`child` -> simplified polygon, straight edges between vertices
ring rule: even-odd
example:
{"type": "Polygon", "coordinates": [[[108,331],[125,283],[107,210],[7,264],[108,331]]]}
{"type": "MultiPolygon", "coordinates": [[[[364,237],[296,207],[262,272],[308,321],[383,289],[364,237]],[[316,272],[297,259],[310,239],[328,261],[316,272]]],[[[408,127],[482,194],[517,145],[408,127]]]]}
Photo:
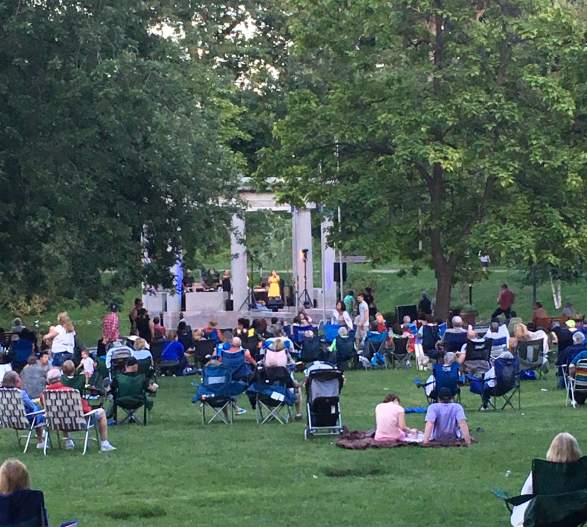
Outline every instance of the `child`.
{"type": "Polygon", "coordinates": [[[90,385],[90,380],[93,375],[94,371],[94,361],[90,356],[88,350],[81,350],[81,356],[82,358],[80,366],[82,366],[84,375],[86,379],[86,386],[90,385]]]}

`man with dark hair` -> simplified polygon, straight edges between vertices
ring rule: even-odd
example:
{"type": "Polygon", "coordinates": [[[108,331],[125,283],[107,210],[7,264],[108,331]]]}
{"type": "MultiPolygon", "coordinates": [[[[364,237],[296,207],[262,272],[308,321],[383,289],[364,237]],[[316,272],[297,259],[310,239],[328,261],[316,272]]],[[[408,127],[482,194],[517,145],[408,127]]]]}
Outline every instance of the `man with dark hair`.
{"type": "Polygon", "coordinates": [[[47,350],[40,352],[39,360],[35,359],[34,355],[31,355],[30,361],[24,368],[21,373],[21,378],[24,390],[29,394],[32,399],[38,398],[46,386],[46,374],[50,368],[49,361],[49,354],[47,350]]]}
{"type": "Polygon", "coordinates": [[[431,404],[428,408],[425,419],[426,423],[423,442],[424,445],[428,445],[432,441],[443,443],[449,442],[462,441],[467,445],[470,445],[471,441],[469,430],[465,414],[463,408],[460,404],[453,402],[453,396],[450,389],[446,387],[441,387],[438,393],[439,402],[431,404]]]}
{"type": "Polygon", "coordinates": [[[143,308],[143,303],[141,298],[135,298],[133,307],[129,313],[130,331],[131,335],[137,334],[137,330],[136,319],[137,319],[139,310],[143,308]]]}
{"type": "Polygon", "coordinates": [[[365,298],[365,294],[361,292],[357,295],[358,307],[358,316],[356,322],[356,334],[355,341],[356,339],[357,348],[360,348],[363,344],[369,330],[369,324],[370,320],[369,313],[369,306],[365,298]]]}
{"type": "Polygon", "coordinates": [[[515,315],[512,309],[515,299],[515,294],[509,289],[507,284],[503,283],[501,287],[499,295],[497,299],[498,307],[494,312],[490,318],[495,318],[504,313],[507,321],[515,315]]]}

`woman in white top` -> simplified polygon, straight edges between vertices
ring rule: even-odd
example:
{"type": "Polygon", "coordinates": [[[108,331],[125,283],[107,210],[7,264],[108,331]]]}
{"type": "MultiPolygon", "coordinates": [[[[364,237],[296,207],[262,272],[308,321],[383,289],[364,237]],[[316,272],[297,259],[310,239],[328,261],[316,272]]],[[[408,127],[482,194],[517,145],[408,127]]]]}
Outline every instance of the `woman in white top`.
{"type": "Polygon", "coordinates": [[[42,338],[47,344],[51,343],[51,353],[53,366],[61,366],[67,360],[72,360],[75,344],[75,330],[72,322],[66,311],[58,314],[58,325],[51,327],[49,332],[42,338]]]}
{"type": "Polygon", "coordinates": [[[353,328],[353,324],[352,319],[350,315],[346,310],[345,304],[340,300],[336,303],[336,307],[332,314],[331,321],[332,324],[337,324],[342,327],[346,327],[350,332],[353,328]]]}
{"type": "MultiPolygon", "coordinates": [[[[575,462],[583,456],[582,452],[575,437],[568,433],[564,432],[558,434],[552,441],[546,455],[547,461],[558,463],[568,463],[575,462]]],[[[524,523],[524,516],[529,502],[513,507],[511,518],[511,525],[514,527],[523,527],[524,523]]],[[[533,494],[532,473],[530,473],[527,478],[521,490],[521,494],[533,494]]]]}

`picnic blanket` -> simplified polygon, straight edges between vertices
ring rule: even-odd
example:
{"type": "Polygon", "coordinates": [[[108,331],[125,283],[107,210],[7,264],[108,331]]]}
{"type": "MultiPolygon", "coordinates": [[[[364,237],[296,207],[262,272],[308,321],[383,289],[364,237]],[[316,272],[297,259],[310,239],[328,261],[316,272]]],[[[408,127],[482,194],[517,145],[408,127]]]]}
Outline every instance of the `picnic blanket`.
{"type": "MultiPolygon", "coordinates": [[[[336,442],[336,446],[346,449],[357,450],[363,450],[369,448],[391,448],[408,446],[425,448],[438,447],[461,447],[465,445],[464,441],[437,442],[434,441],[425,446],[420,443],[412,442],[403,442],[395,441],[383,442],[374,440],[374,430],[362,431],[350,431],[345,427],[340,437],[336,442]]],[[[476,441],[472,437],[472,443],[476,441]]]]}

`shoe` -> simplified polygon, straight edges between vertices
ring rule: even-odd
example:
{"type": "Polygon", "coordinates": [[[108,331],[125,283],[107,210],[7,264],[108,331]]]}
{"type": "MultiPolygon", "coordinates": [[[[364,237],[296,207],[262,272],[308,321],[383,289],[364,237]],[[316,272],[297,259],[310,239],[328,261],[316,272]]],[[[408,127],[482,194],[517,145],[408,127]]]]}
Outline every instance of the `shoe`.
{"type": "Polygon", "coordinates": [[[101,452],[107,452],[114,451],[117,449],[107,441],[106,441],[102,443],[100,449],[101,452]]]}
{"type": "Polygon", "coordinates": [[[300,413],[299,413],[295,415],[295,420],[298,421],[302,419],[303,417],[304,416],[300,413]]]}
{"type": "Polygon", "coordinates": [[[116,426],[117,424],[117,420],[113,419],[109,419],[111,420],[108,420],[107,424],[109,425],[107,426],[116,426]]]}
{"type": "Polygon", "coordinates": [[[44,449],[44,441],[42,441],[38,443],[36,445],[37,450],[38,449],[44,449]]]}
{"type": "Polygon", "coordinates": [[[75,444],[73,440],[71,439],[66,439],[65,442],[65,449],[67,450],[71,450],[75,448],[75,444]]]}
{"type": "Polygon", "coordinates": [[[246,413],[247,411],[246,409],[239,407],[237,407],[235,412],[237,416],[238,415],[242,415],[246,413]]]}

